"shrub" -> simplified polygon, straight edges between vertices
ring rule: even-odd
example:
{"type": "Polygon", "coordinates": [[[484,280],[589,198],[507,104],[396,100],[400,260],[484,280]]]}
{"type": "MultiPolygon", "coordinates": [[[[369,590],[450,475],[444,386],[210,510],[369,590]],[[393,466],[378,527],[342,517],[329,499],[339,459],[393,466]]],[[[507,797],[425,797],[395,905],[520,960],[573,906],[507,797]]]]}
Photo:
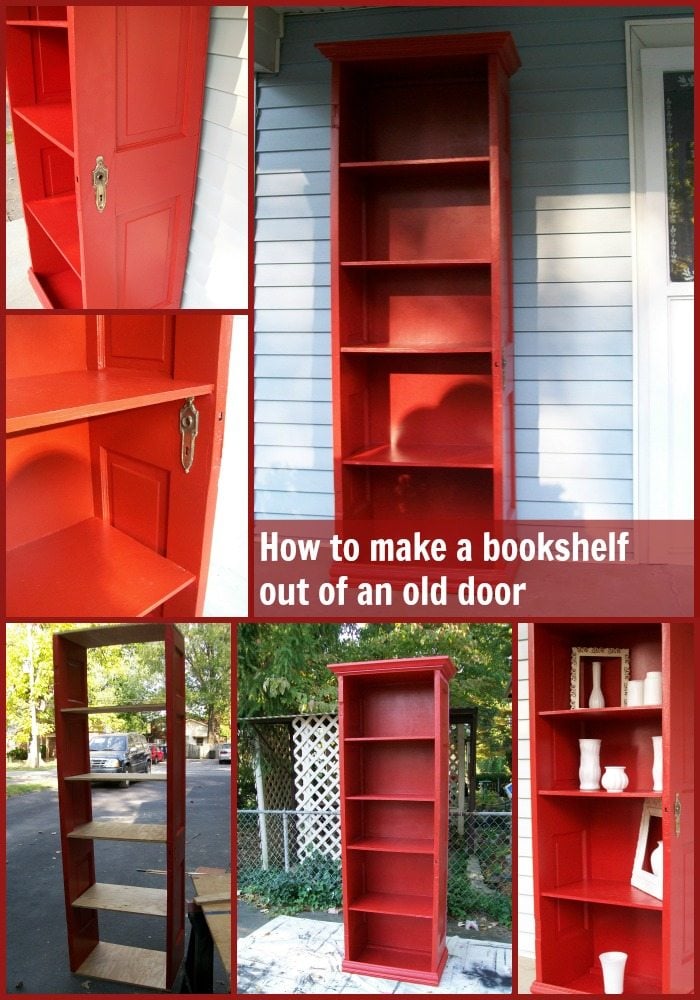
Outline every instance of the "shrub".
{"type": "Polygon", "coordinates": [[[320,853],[316,852],[288,871],[253,869],[241,875],[239,888],[242,896],[257,904],[281,913],[295,913],[306,910],[319,911],[342,906],[342,892],[340,862],[320,853]]]}

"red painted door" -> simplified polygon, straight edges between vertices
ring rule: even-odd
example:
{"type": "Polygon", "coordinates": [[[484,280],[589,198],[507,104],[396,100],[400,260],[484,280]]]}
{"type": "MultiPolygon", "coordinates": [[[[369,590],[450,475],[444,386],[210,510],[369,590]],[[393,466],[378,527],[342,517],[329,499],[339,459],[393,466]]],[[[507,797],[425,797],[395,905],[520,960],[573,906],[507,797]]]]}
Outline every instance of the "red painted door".
{"type": "Polygon", "coordinates": [[[664,801],[663,834],[665,845],[664,885],[663,976],[662,993],[689,993],[693,991],[694,973],[694,818],[694,658],[692,625],[686,624],[663,624],[663,645],[665,688],[663,698],[668,705],[663,733],[664,757],[664,801]]]}
{"type": "Polygon", "coordinates": [[[72,75],[77,201],[82,240],[83,305],[90,308],[166,308],[179,306],[188,245],[199,142],[209,16],[209,6],[126,6],[74,6],[68,8],[72,75]],[[108,172],[103,210],[97,207],[92,177],[100,156],[108,172]]]}

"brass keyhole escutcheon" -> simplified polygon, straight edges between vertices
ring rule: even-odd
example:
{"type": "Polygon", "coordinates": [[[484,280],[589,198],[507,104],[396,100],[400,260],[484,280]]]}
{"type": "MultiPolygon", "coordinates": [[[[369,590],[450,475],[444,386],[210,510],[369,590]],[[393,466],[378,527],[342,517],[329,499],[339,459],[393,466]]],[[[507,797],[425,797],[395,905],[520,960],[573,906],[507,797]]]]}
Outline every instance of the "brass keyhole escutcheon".
{"type": "Polygon", "coordinates": [[[97,156],[95,166],[92,172],[92,180],[97,210],[102,213],[106,206],[106,189],[109,177],[109,171],[105,164],[103,156],[97,156]]]}
{"type": "Polygon", "coordinates": [[[181,408],[179,415],[179,426],[181,437],[181,463],[185,473],[189,473],[194,460],[195,440],[198,433],[199,413],[194,404],[194,397],[189,397],[181,408]]]}

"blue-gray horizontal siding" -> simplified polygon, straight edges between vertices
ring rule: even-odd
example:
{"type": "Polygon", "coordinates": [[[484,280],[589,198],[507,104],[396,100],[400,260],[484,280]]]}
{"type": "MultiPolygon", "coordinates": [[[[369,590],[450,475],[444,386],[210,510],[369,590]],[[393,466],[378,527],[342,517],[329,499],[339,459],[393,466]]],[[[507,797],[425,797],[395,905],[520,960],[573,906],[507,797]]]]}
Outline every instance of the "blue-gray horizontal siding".
{"type": "Polygon", "coordinates": [[[358,38],[510,29],[523,63],[511,81],[517,498],[519,517],[629,517],[632,513],[632,320],[630,207],[624,23],[626,19],[675,13],[663,8],[594,8],[422,7],[328,12],[286,16],[280,74],[259,77],[256,196],[256,512],[258,516],[330,517],[333,513],[330,354],[329,94],[330,66],[315,50],[314,42],[358,38]]]}

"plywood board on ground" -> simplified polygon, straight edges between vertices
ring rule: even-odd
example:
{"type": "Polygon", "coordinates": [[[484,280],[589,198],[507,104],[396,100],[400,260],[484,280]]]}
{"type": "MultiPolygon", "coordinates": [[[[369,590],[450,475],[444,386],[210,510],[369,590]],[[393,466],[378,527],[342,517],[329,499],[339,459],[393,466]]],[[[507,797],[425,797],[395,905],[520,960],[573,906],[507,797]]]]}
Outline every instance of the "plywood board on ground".
{"type": "Polygon", "coordinates": [[[91,954],[76,971],[78,975],[110,980],[155,989],[166,990],[166,954],[162,952],[104,942],[99,942],[91,954]]]}

